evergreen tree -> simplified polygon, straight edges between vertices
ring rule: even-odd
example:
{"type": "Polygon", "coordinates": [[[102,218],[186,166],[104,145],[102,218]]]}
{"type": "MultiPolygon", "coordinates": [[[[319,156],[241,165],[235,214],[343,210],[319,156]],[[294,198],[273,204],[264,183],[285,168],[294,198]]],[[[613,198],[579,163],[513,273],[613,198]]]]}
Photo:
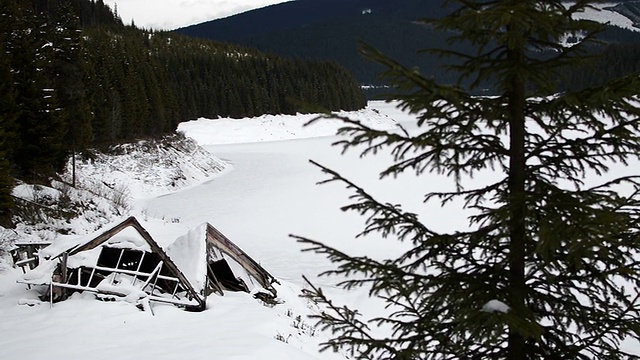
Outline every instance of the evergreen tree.
{"type": "Polygon", "coordinates": [[[91,125],[93,115],[91,109],[89,91],[86,84],[86,78],[89,72],[86,63],[86,56],[84,52],[82,35],[79,18],[74,13],[70,3],[66,1],[58,1],[55,6],[55,18],[52,31],[53,43],[56,50],[54,57],[54,85],[58,92],[58,102],[66,122],[66,127],[64,137],[65,148],[70,152],[82,151],[88,147],[92,140],[92,132],[91,125]]]}
{"type": "Polygon", "coordinates": [[[14,100],[13,79],[10,66],[11,62],[10,58],[5,50],[6,36],[13,27],[14,16],[16,15],[15,8],[6,0],[0,0],[0,7],[5,10],[0,16],[0,226],[5,226],[10,225],[10,219],[13,206],[13,201],[11,197],[11,191],[13,187],[13,181],[10,172],[10,163],[9,159],[11,154],[12,145],[16,136],[15,131],[16,108],[14,100]]]}
{"type": "MultiPolygon", "coordinates": [[[[300,109],[284,102],[289,95],[306,94],[306,77],[320,74],[323,69],[321,64],[310,66],[301,61],[289,60],[230,45],[194,39],[169,33],[155,33],[124,25],[102,1],[76,0],[32,0],[26,1],[0,0],[2,5],[1,44],[6,51],[9,70],[2,81],[12,78],[11,94],[15,121],[5,121],[2,127],[7,137],[5,155],[15,176],[30,180],[43,180],[61,170],[69,155],[92,146],[100,146],[147,136],[160,136],[174,131],[179,121],[201,117],[233,116],[242,117],[265,113],[294,112],[300,109]],[[266,73],[259,64],[277,64],[266,73]],[[284,87],[274,86],[280,80],[284,87]]],[[[333,72],[321,87],[352,87],[357,95],[344,100],[349,107],[361,108],[366,104],[349,74],[333,72]]],[[[305,101],[332,107],[322,97],[305,95],[305,101]]]]}
{"type": "Polygon", "coordinates": [[[459,198],[472,213],[468,228],[446,233],[438,232],[398,206],[375,199],[363,189],[330,169],[322,168],[329,176],[327,182],[340,181],[355,191],[354,202],[343,208],[367,216],[367,225],[361,235],[378,232],[384,237],[410,242],[414,248],[397,258],[379,261],[364,257],[353,257],[314,240],[298,237],[312,251],[324,254],[339,266],[328,275],[347,276],[342,287],[371,286],[371,293],[389,304],[389,316],[368,321],[359,317],[357,311],[334,304],[313,284],[306,295],[328,309],[316,318],[336,335],[324,347],[351,349],[359,359],[639,359],[621,349],[620,342],[627,337],[640,340],[640,261],[640,176],[617,177],[607,173],[609,164],[637,161],[640,150],[640,111],[635,100],[640,86],[638,75],[614,80],[602,87],[557,93],[557,82],[568,68],[583,61],[582,51],[600,28],[594,22],[572,19],[572,15],[585,9],[589,2],[580,0],[569,6],[557,0],[457,1],[459,8],[447,17],[429,24],[451,35],[450,42],[466,41],[478,51],[470,54],[441,52],[461,58],[451,69],[458,71],[461,83],[468,81],[475,86],[492,82],[500,92],[497,97],[475,97],[459,87],[441,85],[365,46],[362,51],[388,68],[383,75],[403,92],[398,97],[402,107],[418,116],[419,134],[378,131],[346,118],[341,133],[352,135],[341,143],[346,149],[365,145],[364,155],[389,147],[396,158],[394,164],[382,171],[381,176],[394,176],[407,170],[452,176],[457,188],[453,191],[427,193],[425,200],[446,203],[459,198]],[[477,188],[468,180],[480,171],[495,170],[496,182],[477,188]],[[583,33],[586,37],[573,47],[562,47],[558,39],[566,33],[583,33]],[[368,325],[388,325],[395,331],[386,338],[376,338],[368,329],[368,325]],[[553,55],[541,57],[539,49],[554,49],[553,55]]]}
{"type": "Polygon", "coordinates": [[[34,13],[34,9],[39,9],[44,6],[38,2],[38,6],[22,5],[14,23],[15,27],[7,36],[7,50],[11,55],[11,66],[14,83],[14,101],[17,106],[16,131],[16,140],[12,145],[12,163],[15,167],[18,175],[26,176],[31,180],[41,180],[60,168],[64,162],[64,152],[62,148],[62,136],[64,132],[64,115],[58,107],[56,90],[53,81],[55,70],[53,65],[56,50],[51,41],[48,22],[44,13],[34,13]]]}

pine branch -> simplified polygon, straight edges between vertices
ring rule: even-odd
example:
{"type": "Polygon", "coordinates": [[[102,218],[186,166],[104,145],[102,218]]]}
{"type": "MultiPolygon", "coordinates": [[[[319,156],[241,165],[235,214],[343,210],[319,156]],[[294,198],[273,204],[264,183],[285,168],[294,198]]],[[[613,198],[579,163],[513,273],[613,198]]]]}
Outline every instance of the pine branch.
{"type": "Polygon", "coordinates": [[[341,334],[338,338],[332,339],[321,344],[321,351],[349,348],[352,355],[358,352],[358,358],[365,359],[377,359],[376,355],[382,351],[387,354],[393,354],[397,351],[389,346],[382,340],[378,340],[369,334],[369,328],[367,324],[359,320],[360,314],[357,310],[352,310],[345,306],[338,306],[326,297],[320,288],[314,286],[307,278],[303,276],[304,281],[312,290],[303,290],[302,296],[319,305],[327,307],[335,316],[327,312],[323,312],[319,315],[312,315],[311,318],[316,319],[318,325],[324,330],[329,330],[336,334],[341,334]]]}
{"type": "Polygon", "coordinates": [[[437,235],[437,233],[431,230],[418,221],[416,213],[403,212],[400,205],[384,204],[376,200],[363,189],[352,182],[346,179],[336,172],[313,161],[309,161],[313,164],[319,167],[324,173],[329,175],[328,179],[320,182],[319,184],[323,184],[336,181],[345,184],[347,189],[353,190],[355,194],[349,197],[357,202],[341,207],[342,211],[354,211],[366,217],[366,227],[357,237],[361,237],[373,232],[379,232],[384,238],[394,233],[400,241],[413,233],[412,240],[415,243],[421,241],[427,237],[437,235]]]}
{"type": "MultiPolygon", "coordinates": [[[[448,67],[459,71],[460,79],[470,79],[470,87],[491,84],[501,93],[494,97],[475,97],[457,85],[441,85],[364,44],[364,55],[388,68],[381,76],[399,89],[400,108],[415,115],[421,133],[413,134],[402,128],[387,133],[344,118],[340,134],[349,137],[336,143],[345,151],[362,146],[361,157],[389,150],[395,162],[380,173],[381,178],[411,170],[419,175],[428,172],[445,175],[456,184],[455,190],[426,192],[425,202],[438,201],[443,206],[456,199],[464,200],[463,209],[472,210],[468,227],[447,233],[434,232],[420,222],[416,214],[406,212],[398,205],[381,202],[339,174],[317,164],[329,178],[321,183],[339,181],[354,193],[344,211],[354,211],[367,219],[360,237],[374,232],[401,241],[411,240],[412,248],[392,259],[380,260],[351,256],[308,239],[297,238],[335,263],[337,268],[322,275],[348,276],[338,284],[344,288],[363,286],[386,303],[388,313],[365,323],[392,327],[392,336],[382,342],[395,350],[394,357],[412,359],[567,359],[626,359],[618,344],[625,337],[640,338],[640,299],[637,292],[640,257],[640,175],[602,180],[600,184],[586,186],[610,170],[612,163],[628,164],[640,154],[640,110],[636,98],[640,80],[636,75],[611,82],[604,87],[554,94],[563,68],[583,63],[584,44],[596,42],[597,23],[571,19],[571,15],[591,6],[584,0],[567,5],[559,1],[461,1],[451,16],[434,22],[435,28],[451,35],[449,41],[473,46],[474,52],[447,50],[439,54],[458,57],[459,62],[448,67]],[[463,181],[486,169],[505,174],[491,184],[465,189],[463,181]],[[564,48],[558,41],[565,34],[583,30],[585,37],[572,48],[564,48]],[[558,52],[540,56],[540,49],[554,49],[558,52]]],[[[360,334],[343,338],[348,348],[385,350],[378,339],[366,341],[360,334]]],[[[344,322],[348,315],[323,318],[334,329],[346,324],[352,329],[363,324],[344,322]]]]}

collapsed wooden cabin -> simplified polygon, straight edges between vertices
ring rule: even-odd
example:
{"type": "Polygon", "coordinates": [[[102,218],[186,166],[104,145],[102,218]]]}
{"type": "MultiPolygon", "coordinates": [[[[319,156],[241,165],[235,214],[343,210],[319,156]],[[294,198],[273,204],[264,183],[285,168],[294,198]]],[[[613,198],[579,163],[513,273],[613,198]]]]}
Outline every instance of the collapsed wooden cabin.
{"type": "Polygon", "coordinates": [[[200,225],[177,239],[164,250],[133,216],[96,236],[67,244],[54,244],[42,250],[39,265],[24,275],[21,282],[31,285],[48,286],[47,299],[52,302],[63,300],[75,291],[91,292],[104,299],[125,299],[145,308],[149,302],[169,303],[195,311],[203,311],[206,307],[206,297],[213,292],[223,295],[225,291],[246,291],[261,299],[275,299],[277,294],[273,285],[277,280],[236,245],[211,225],[207,223],[200,225]]]}

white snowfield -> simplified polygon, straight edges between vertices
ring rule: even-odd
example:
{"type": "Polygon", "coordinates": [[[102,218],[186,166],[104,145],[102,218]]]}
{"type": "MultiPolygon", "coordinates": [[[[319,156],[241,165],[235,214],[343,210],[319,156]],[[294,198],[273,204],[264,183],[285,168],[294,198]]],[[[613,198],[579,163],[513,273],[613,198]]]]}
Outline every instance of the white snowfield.
{"type": "MultiPolygon", "coordinates": [[[[603,3],[592,4],[592,8],[588,9],[581,13],[576,14],[573,18],[591,20],[616,26],[626,29],[637,31],[640,30],[634,26],[633,21],[621,14],[615,11],[607,9],[616,5],[618,3],[610,2],[601,2],[603,3]]],[[[567,5],[571,5],[576,2],[567,2],[567,5]]]]}
{"type": "MultiPolygon", "coordinates": [[[[319,229],[331,230],[332,235],[348,239],[331,217],[340,214],[338,207],[344,198],[333,190],[317,191],[315,183],[322,178],[318,170],[307,162],[318,153],[327,153],[332,158],[340,158],[338,149],[331,148],[332,136],[341,124],[334,120],[323,120],[306,128],[302,126],[315,115],[267,116],[251,119],[233,119],[201,120],[181,124],[180,130],[204,144],[216,156],[191,148],[179,152],[155,143],[144,151],[126,149],[119,154],[78,164],[79,183],[91,189],[97,185],[120,189],[134,204],[127,215],[135,215],[164,248],[170,248],[173,242],[205,222],[210,222],[281,280],[282,284],[277,286],[280,305],[268,307],[244,293],[228,293],[224,296],[210,295],[204,313],[189,313],[170,305],[152,304],[155,315],[141,311],[128,302],[100,302],[91,294],[76,294],[70,299],[50,306],[38,300],[39,292],[15,281],[23,275],[0,260],[0,354],[0,359],[188,359],[345,359],[343,355],[330,352],[319,353],[319,344],[327,336],[314,328],[307,315],[318,310],[299,297],[303,274],[314,278],[320,270],[328,267],[327,261],[321,257],[300,253],[300,247],[287,236],[291,233],[310,236],[319,229]],[[283,141],[297,138],[314,138],[305,140],[283,141]],[[178,157],[188,153],[187,160],[178,157]]],[[[392,128],[397,124],[395,119],[372,108],[350,113],[343,113],[377,128],[392,128]]],[[[72,233],[87,234],[122,219],[115,216],[96,225],[90,220],[76,220],[66,226],[72,233]]],[[[25,199],[60,196],[59,192],[46,188],[36,190],[24,184],[14,192],[25,199]]],[[[61,249],[84,240],[88,236],[60,236],[55,242],[61,249]]],[[[45,240],[52,240],[51,230],[32,231],[31,241],[46,233],[45,240]]],[[[40,274],[33,273],[26,277],[37,278],[40,274]]]]}
{"type": "MultiPolygon", "coordinates": [[[[301,246],[288,236],[294,234],[322,241],[352,255],[366,255],[377,259],[393,257],[405,250],[408,245],[374,236],[355,238],[365,223],[359,215],[341,212],[339,207],[349,203],[351,193],[340,184],[315,185],[326,178],[309,160],[313,160],[340,172],[382,201],[402,204],[403,209],[417,213],[422,221],[437,230],[461,229],[468,225],[458,203],[441,207],[436,204],[423,204],[422,195],[428,191],[452,189],[452,181],[430,174],[420,175],[406,174],[394,179],[378,180],[378,173],[392,162],[387,152],[362,158],[357,151],[344,152],[331,144],[340,139],[332,135],[341,124],[332,120],[323,120],[306,128],[302,127],[313,115],[267,116],[249,119],[196,120],[181,124],[179,130],[205,147],[224,168],[206,177],[191,177],[175,187],[163,176],[173,171],[159,171],[156,191],[141,185],[138,175],[117,176],[130,179],[130,194],[134,203],[128,215],[135,215],[163,247],[208,221],[283,283],[277,287],[280,304],[270,307],[264,306],[248,294],[227,292],[224,296],[209,295],[206,310],[199,313],[186,312],[170,305],[152,304],[155,316],[139,310],[128,302],[100,302],[91,294],[76,294],[71,299],[52,305],[37,302],[37,293],[14,281],[21,276],[20,270],[10,269],[0,273],[0,359],[38,360],[187,359],[277,360],[346,359],[346,354],[319,351],[318,345],[329,336],[315,328],[307,316],[319,310],[299,297],[304,275],[323,288],[336,304],[346,304],[369,316],[379,314],[381,304],[361,290],[344,293],[333,286],[338,279],[317,276],[332,266],[324,257],[301,251],[301,246]]],[[[393,129],[399,121],[408,126],[416,117],[396,109],[394,104],[372,102],[366,109],[347,115],[378,128],[393,129]]],[[[497,299],[477,311],[509,311],[497,299]]],[[[103,178],[109,183],[110,170],[100,173],[97,169],[87,170],[93,178],[103,178]]],[[[482,173],[473,178],[474,184],[492,179],[496,174],[482,173]]],[[[629,342],[622,345],[640,351],[639,344],[629,342]]],[[[387,335],[386,330],[373,328],[373,335],[387,335]]],[[[80,234],[83,225],[78,222],[76,230],[80,234]]],[[[133,163],[122,168],[134,169],[133,163]]]]}

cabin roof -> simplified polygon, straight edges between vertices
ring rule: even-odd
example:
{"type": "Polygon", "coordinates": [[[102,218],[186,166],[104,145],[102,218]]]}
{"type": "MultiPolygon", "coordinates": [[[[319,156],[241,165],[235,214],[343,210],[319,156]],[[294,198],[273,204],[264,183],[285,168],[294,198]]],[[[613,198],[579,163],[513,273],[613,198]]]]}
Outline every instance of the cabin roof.
{"type": "Polygon", "coordinates": [[[99,286],[90,281],[96,270],[132,278],[131,285],[135,285],[137,278],[147,280],[141,284],[143,291],[149,287],[151,279],[155,276],[151,293],[152,300],[163,301],[152,296],[157,280],[174,281],[176,289],[185,290],[188,298],[197,302],[197,307],[201,310],[205,309],[206,295],[210,292],[208,287],[213,287],[220,292],[225,286],[212,269],[220,266],[219,262],[224,259],[225,269],[232,272],[231,282],[238,280],[244,290],[251,292],[255,289],[265,289],[275,297],[276,291],[271,284],[278,281],[247,254],[209,223],[205,223],[193,228],[163,249],[135,217],[130,217],[104,230],[88,236],[73,238],[66,238],[43,249],[40,253],[42,261],[37,267],[23,276],[23,282],[30,284],[45,284],[78,290],[86,290],[99,293],[108,287],[110,292],[116,291],[113,285],[118,282],[111,278],[108,286],[101,282],[99,286]],[[142,265],[144,261],[144,253],[155,254],[160,260],[164,273],[142,265]],[[112,249],[113,265],[104,265],[106,255],[103,246],[112,249]],[[127,269],[121,258],[125,256],[131,257],[133,253],[143,254],[134,256],[133,263],[127,269]],[[54,280],[55,271],[74,274],[61,280],[54,280]],[[92,269],[91,275],[86,275],[87,269],[92,269]],[[81,279],[84,274],[85,284],[81,279]]]}

